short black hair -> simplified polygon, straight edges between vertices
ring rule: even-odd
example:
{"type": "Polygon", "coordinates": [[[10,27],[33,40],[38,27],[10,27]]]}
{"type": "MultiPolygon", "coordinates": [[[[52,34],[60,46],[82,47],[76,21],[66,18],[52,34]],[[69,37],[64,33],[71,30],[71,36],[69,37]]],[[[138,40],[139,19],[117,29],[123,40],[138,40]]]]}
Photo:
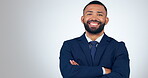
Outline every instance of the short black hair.
{"type": "Polygon", "coordinates": [[[85,10],[88,5],[95,4],[102,5],[105,9],[107,15],[107,9],[105,5],[103,3],[99,1],[92,1],[86,5],[83,10],[83,14],[85,10]]]}

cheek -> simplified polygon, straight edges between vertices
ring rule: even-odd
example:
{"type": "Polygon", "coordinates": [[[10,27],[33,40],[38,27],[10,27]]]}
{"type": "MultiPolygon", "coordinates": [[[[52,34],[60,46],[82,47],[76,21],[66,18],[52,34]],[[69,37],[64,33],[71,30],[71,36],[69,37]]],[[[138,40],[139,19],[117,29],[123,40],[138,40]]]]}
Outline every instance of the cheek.
{"type": "Polygon", "coordinates": [[[88,18],[84,18],[83,22],[88,23],[86,22],[90,19],[88,18]]]}
{"type": "Polygon", "coordinates": [[[103,23],[105,23],[106,19],[102,18],[99,20],[103,23]]]}

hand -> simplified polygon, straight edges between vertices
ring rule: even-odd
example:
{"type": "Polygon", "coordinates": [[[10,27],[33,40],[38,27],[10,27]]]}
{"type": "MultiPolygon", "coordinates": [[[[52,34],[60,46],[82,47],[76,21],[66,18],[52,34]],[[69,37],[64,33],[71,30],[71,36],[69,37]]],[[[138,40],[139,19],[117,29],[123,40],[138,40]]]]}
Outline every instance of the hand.
{"type": "Polygon", "coordinates": [[[105,74],[107,74],[111,73],[111,69],[105,68],[104,67],[105,71],[105,74]]]}
{"type": "Polygon", "coordinates": [[[80,65],[78,63],[73,60],[70,60],[70,63],[73,65],[80,65]]]}

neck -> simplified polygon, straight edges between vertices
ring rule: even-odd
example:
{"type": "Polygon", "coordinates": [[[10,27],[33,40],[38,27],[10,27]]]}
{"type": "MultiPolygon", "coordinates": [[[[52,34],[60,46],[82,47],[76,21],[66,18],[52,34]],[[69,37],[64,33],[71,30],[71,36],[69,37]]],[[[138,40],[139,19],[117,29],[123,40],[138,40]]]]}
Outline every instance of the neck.
{"type": "Polygon", "coordinates": [[[93,41],[94,41],[104,33],[104,29],[103,31],[97,34],[93,34],[86,31],[86,36],[88,37],[93,41]]]}

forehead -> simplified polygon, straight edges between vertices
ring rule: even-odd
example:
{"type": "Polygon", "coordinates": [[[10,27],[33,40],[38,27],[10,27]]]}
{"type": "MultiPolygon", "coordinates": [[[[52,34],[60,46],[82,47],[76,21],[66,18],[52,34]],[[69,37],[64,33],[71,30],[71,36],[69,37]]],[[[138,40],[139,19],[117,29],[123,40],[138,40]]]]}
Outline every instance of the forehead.
{"type": "Polygon", "coordinates": [[[87,6],[84,12],[91,11],[100,11],[106,13],[105,8],[101,5],[95,4],[91,4],[87,6]]]}

